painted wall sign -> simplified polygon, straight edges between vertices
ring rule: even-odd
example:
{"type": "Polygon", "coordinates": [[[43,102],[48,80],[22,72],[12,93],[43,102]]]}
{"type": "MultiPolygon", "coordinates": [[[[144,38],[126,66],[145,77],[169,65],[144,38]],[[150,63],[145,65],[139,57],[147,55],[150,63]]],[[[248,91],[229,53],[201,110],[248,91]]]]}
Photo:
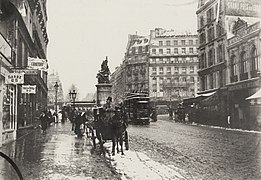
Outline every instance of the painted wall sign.
{"type": "Polygon", "coordinates": [[[261,11],[260,13],[261,5],[261,1],[259,0],[225,0],[225,13],[226,15],[235,16],[255,17],[261,17],[261,11]]]}
{"type": "Polygon", "coordinates": [[[5,84],[15,84],[13,85],[19,84],[23,84],[24,82],[24,73],[10,73],[6,75],[5,78],[5,84]]]}

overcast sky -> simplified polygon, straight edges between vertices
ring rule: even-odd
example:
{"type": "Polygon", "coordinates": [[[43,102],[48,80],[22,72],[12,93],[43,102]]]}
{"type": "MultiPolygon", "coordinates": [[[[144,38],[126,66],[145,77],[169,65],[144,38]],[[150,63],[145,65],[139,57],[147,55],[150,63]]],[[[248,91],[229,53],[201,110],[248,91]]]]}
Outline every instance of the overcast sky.
{"type": "Polygon", "coordinates": [[[49,70],[54,71],[58,73],[62,82],[64,93],[67,93],[72,83],[76,85],[82,98],[88,93],[95,92],[97,82],[96,75],[103,60],[108,56],[110,69],[112,73],[117,65],[121,64],[126,48],[128,38],[128,34],[148,35],[151,30],[160,27],[166,29],[173,29],[179,31],[188,31],[196,33],[196,16],[197,0],[47,0],[48,22],[48,33],[49,37],[48,54],[49,70]]]}

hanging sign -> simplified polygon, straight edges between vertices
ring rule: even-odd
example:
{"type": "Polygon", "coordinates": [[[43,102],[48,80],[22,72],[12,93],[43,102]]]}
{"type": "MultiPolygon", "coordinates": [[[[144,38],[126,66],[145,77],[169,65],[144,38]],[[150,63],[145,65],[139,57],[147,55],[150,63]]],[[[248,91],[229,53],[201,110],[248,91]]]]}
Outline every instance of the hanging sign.
{"type": "Polygon", "coordinates": [[[36,94],[36,85],[22,85],[22,93],[25,94],[36,94]]]}
{"type": "Polygon", "coordinates": [[[28,57],[28,67],[32,69],[45,70],[49,69],[48,68],[47,60],[45,59],[34,58],[28,57]]]}
{"type": "Polygon", "coordinates": [[[38,75],[38,70],[34,69],[13,69],[12,71],[15,73],[24,73],[26,75],[38,75]]]}
{"type": "Polygon", "coordinates": [[[24,73],[10,73],[6,75],[5,78],[5,84],[15,84],[13,85],[19,84],[23,84],[24,82],[24,73]]]}

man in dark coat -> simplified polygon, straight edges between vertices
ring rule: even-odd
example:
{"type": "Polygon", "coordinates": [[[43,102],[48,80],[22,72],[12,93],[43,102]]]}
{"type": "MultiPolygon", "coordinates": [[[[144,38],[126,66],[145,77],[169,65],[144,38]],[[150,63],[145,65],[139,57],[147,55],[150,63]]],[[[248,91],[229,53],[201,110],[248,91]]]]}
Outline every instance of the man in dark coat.
{"type": "Polygon", "coordinates": [[[48,117],[46,112],[44,111],[43,110],[40,116],[41,126],[42,131],[43,129],[43,133],[46,133],[46,131],[49,121],[49,117],[48,117]]]}

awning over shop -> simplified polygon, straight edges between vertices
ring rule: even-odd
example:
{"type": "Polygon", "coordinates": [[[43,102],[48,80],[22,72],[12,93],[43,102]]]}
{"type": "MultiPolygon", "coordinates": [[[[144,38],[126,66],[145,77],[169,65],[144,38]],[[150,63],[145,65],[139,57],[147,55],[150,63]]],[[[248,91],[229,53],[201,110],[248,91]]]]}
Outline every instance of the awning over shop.
{"type": "Polygon", "coordinates": [[[257,92],[250,96],[251,97],[246,98],[246,100],[256,99],[261,98],[261,90],[260,88],[257,92]]]}
{"type": "Polygon", "coordinates": [[[216,91],[213,92],[205,93],[197,95],[195,96],[198,97],[203,96],[204,97],[208,97],[214,94],[215,94],[216,91]]]}
{"type": "Polygon", "coordinates": [[[213,94],[200,102],[202,106],[203,105],[206,106],[211,106],[219,104],[218,103],[218,94],[215,92],[213,92],[213,94]]]}

